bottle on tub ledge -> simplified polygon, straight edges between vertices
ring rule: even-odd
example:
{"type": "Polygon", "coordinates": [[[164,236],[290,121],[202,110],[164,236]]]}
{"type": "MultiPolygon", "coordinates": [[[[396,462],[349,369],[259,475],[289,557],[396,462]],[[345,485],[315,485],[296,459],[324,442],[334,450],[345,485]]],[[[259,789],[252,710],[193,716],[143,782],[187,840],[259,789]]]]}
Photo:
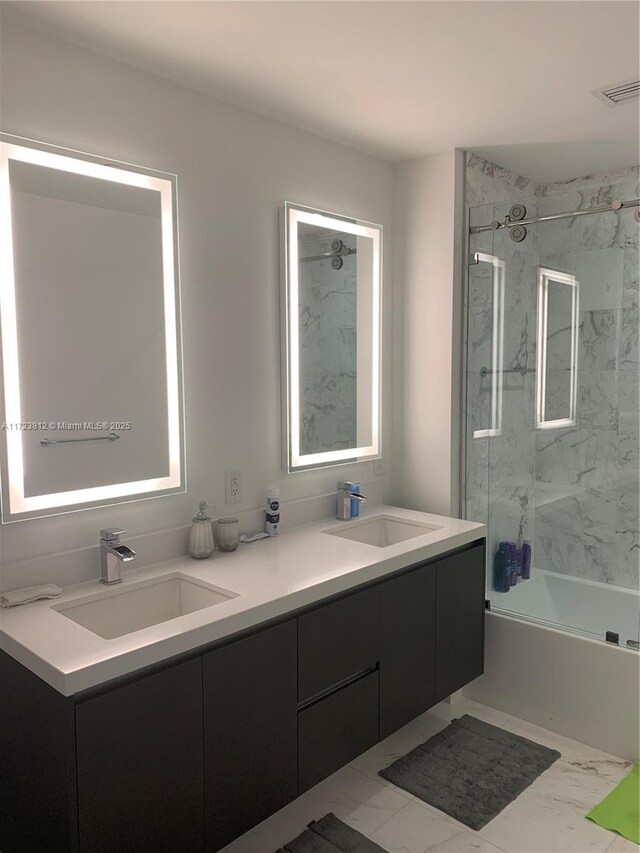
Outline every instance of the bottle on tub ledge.
{"type": "Polygon", "coordinates": [[[510,584],[509,563],[510,565],[508,542],[500,542],[494,557],[494,589],[498,592],[505,593],[510,591],[510,584]]]}
{"type": "Polygon", "coordinates": [[[269,486],[266,491],[265,510],[265,532],[270,536],[275,536],[279,534],[280,520],[280,497],[279,488],[275,486],[269,486]]]}
{"type": "Polygon", "coordinates": [[[522,560],[521,575],[523,580],[526,580],[530,579],[532,551],[530,543],[524,540],[522,547],[522,560]]]}
{"type": "Polygon", "coordinates": [[[509,592],[511,588],[517,585],[520,580],[526,580],[530,579],[531,555],[531,545],[525,540],[520,548],[514,541],[501,541],[494,557],[494,589],[498,592],[509,592]]]}

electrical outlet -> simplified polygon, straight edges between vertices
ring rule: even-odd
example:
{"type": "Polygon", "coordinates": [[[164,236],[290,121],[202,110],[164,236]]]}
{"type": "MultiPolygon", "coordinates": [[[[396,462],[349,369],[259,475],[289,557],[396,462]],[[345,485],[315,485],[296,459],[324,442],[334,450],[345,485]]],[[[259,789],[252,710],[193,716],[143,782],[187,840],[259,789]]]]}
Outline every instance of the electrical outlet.
{"type": "Polygon", "coordinates": [[[383,460],[384,459],[380,458],[373,461],[373,475],[384,475],[384,469],[383,460]]]}
{"type": "Polygon", "coordinates": [[[225,504],[231,504],[240,503],[242,499],[241,480],[241,473],[239,470],[225,471],[225,504]]]}

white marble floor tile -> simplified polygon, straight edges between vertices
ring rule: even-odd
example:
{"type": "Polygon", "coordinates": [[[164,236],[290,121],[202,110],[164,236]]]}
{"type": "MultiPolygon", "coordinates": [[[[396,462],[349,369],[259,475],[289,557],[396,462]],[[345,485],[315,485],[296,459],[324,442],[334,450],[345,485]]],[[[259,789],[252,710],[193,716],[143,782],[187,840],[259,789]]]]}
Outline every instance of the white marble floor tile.
{"type": "Polygon", "coordinates": [[[621,836],[616,835],[614,840],[610,847],[608,848],[607,853],[640,853],[640,845],[626,839],[621,836]]]}
{"type": "Polygon", "coordinates": [[[444,701],[432,708],[428,713],[450,721],[455,718],[459,718],[465,714],[469,714],[477,718],[499,727],[503,727],[511,718],[509,714],[492,708],[465,697],[460,697],[451,702],[444,701]]]}
{"type": "Polygon", "coordinates": [[[605,853],[613,840],[610,833],[585,818],[586,813],[605,797],[613,787],[612,780],[572,767],[564,762],[559,761],[546,771],[509,806],[478,833],[488,841],[512,853],[605,853]]]}
{"type": "Polygon", "coordinates": [[[417,801],[409,803],[371,836],[374,841],[390,853],[423,853],[437,848],[436,846],[460,833],[459,828],[445,817],[423,807],[417,801]]]}
{"type": "Polygon", "coordinates": [[[583,744],[459,696],[455,702],[440,704],[412,722],[224,849],[221,853],[271,853],[303,831],[310,821],[321,817],[330,811],[392,853],[571,853],[640,853],[639,847],[587,820],[585,814],[606,796],[631,768],[630,763],[583,744]],[[467,713],[560,751],[563,756],[499,815],[478,833],[409,794],[379,778],[378,771],[446,727],[450,720],[467,713]]]}
{"type": "Polygon", "coordinates": [[[513,717],[504,725],[504,729],[559,751],[562,757],[559,761],[572,767],[610,781],[612,788],[626,776],[632,767],[632,763],[599,750],[595,748],[527,722],[513,717]]]}
{"type": "Polygon", "coordinates": [[[416,801],[406,806],[371,836],[374,841],[390,853],[431,853],[436,850],[440,853],[499,853],[499,849],[475,833],[465,828],[461,830],[460,826],[438,813],[424,807],[416,801]]]}
{"type": "Polygon", "coordinates": [[[319,819],[329,812],[333,812],[340,819],[369,837],[409,802],[409,797],[398,789],[385,783],[382,779],[377,781],[349,767],[345,767],[307,792],[290,804],[226,847],[220,853],[271,853],[301,833],[310,821],[319,819]]]}

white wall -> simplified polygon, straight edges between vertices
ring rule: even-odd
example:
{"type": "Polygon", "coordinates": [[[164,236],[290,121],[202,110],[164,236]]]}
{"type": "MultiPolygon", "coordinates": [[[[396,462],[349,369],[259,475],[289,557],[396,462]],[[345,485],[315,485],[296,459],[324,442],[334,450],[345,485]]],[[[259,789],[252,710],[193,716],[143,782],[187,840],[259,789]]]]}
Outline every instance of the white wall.
{"type": "Polygon", "coordinates": [[[395,279],[399,286],[402,304],[397,306],[395,357],[401,360],[401,367],[396,373],[396,383],[401,387],[395,433],[396,461],[394,501],[410,508],[458,516],[459,491],[460,343],[462,288],[463,181],[464,177],[463,152],[449,151],[399,164],[396,171],[395,244],[395,279]]]}
{"type": "Polygon", "coordinates": [[[384,372],[386,475],[375,482],[388,480],[391,472],[392,423],[392,226],[394,170],[392,165],[224,103],[214,101],[182,87],[10,23],[3,23],[0,47],[0,117],[4,131],[177,174],[184,339],[188,494],[6,525],[0,529],[0,586],[34,580],[27,569],[20,575],[21,559],[94,545],[100,527],[122,525],[135,535],[189,522],[197,500],[204,497],[224,509],[224,469],[242,470],[244,499],[238,510],[261,506],[265,485],[280,484],[284,501],[332,491],[340,475],[367,481],[372,478],[372,463],[287,476],[282,473],[280,457],[279,292],[278,209],[285,199],[383,224],[385,232],[385,331],[388,355],[384,372]]]}

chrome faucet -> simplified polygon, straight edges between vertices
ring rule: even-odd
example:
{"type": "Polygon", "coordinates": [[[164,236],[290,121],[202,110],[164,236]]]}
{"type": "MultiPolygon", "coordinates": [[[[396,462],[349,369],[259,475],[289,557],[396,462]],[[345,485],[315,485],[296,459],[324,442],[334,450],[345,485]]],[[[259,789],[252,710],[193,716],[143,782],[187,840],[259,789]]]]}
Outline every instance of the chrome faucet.
{"type": "Polygon", "coordinates": [[[351,520],[351,500],[354,499],[360,503],[366,502],[367,498],[363,495],[352,491],[352,488],[358,484],[348,481],[338,481],[337,486],[337,510],[336,517],[341,520],[351,520]]]}
{"type": "Polygon", "coordinates": [[[135,551],[120,542],[120,536],[128,531],[122,529],[100,529],[100,549],[101,571],[100,582],[106,585],[121,583],[122,579],[121,573],[122,565],[135,559],[135,551]]]}

